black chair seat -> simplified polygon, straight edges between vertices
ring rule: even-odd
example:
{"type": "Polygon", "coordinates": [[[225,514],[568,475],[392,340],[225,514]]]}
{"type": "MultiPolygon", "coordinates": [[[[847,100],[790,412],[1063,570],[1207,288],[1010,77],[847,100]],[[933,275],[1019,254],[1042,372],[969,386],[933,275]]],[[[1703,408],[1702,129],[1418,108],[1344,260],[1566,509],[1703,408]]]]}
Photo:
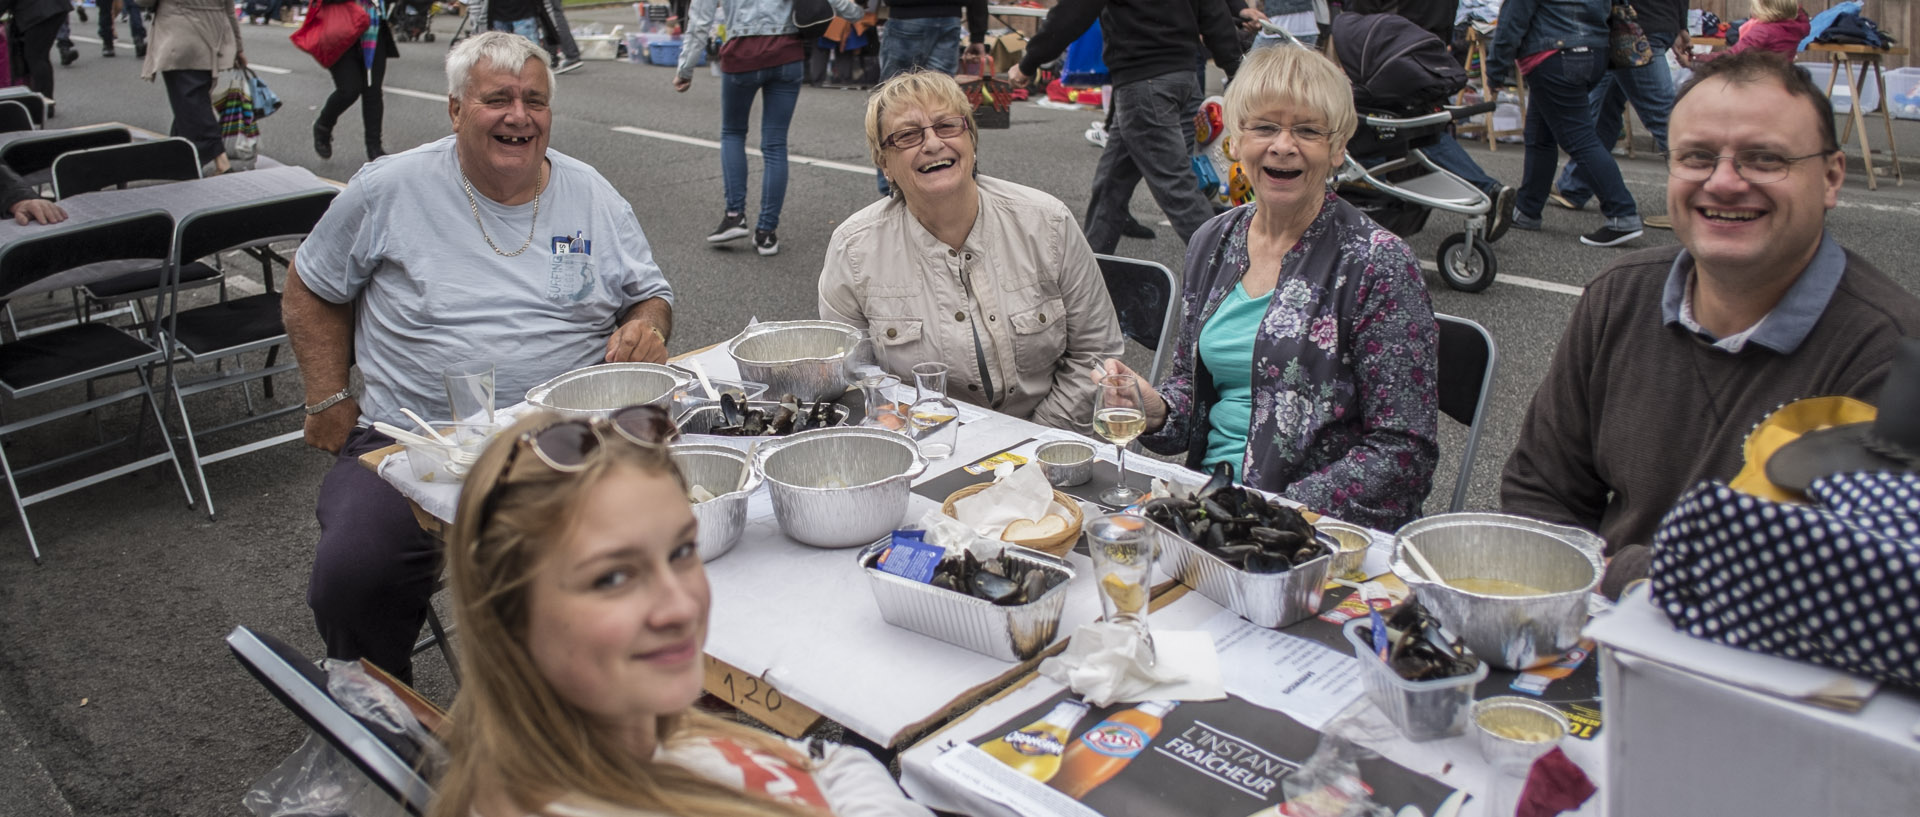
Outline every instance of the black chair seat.
{"type": "Polygon", "coordinates": [[[173,335],[177,343],[196,356],[285,335],[281,316],[280,296],[273,292],[196,308],[178,313],[173,335]]]}
{"type": "MultiPolygon", "coordinates": [[[[97,299],[114,299],[133,293],[155,291],[163,285],[164,265],[157,265],[149,269],[143,269],[117,275],[88,284],[85,288],[91,296],[97,299]]],[[[202,262],[193,262],[182,267],[182,285],[204,281],[219,277],[221,272],[202,262]]]]}
{"type": "Polygon", "coordinates": [[[157,353],[152,346],[114,327],[92,323],[84,323],[25,338],[0,347],[0,382],[16,390],[21,390],[102,368],[109,367],[157,353]]]}

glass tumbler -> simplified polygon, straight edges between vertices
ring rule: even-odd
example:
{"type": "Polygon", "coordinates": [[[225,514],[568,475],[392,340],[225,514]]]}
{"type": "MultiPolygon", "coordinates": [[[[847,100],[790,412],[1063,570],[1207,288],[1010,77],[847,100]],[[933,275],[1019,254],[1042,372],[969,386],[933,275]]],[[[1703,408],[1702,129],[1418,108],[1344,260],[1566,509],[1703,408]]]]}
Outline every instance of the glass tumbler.
{"type": "Polygon", "coordinates": [[[443,370],[443,378],[448,396],[451,419],[457,422],[493,424],[496,393],[495,366],[490,360],[471,360],[456,363],[443,370]]]}
{"type": "Polygon", "coordinates": [[[1155,539],[1144,518],[1129,514],[1114,513],[1092,517],[1085,526],[1103,612],[1103,621],[1127,625],[1136,630],[1145,643],[1148,657],[1152,656],[1153,645],[1147,619],[1155,551],[1155,539]]]}

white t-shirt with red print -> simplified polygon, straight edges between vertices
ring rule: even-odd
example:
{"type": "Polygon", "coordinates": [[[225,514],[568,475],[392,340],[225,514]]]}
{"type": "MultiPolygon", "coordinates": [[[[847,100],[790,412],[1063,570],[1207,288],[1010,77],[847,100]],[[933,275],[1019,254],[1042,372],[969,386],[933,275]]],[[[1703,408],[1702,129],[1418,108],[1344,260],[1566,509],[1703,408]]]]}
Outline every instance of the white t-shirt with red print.
{"type": "MultiPolygon", "coordinates": [[[[809,744],[788,740],[789,745],[801,758],[817,754],[810,768],[798,768],[775,755],[755,750],[725,738],[701,737],[676,741],[656,752],[655,761],[680,765],[707,778],[750,793],[793,804],[812,807],[839,817],[931,817],[931,811],[907,798],[884,766],[863,750],[834,743],[809,744]]],[[[647,813],[596,802],[565,799],[550,805],[545,812],[556,817],[641,817],[647,813]]]]}

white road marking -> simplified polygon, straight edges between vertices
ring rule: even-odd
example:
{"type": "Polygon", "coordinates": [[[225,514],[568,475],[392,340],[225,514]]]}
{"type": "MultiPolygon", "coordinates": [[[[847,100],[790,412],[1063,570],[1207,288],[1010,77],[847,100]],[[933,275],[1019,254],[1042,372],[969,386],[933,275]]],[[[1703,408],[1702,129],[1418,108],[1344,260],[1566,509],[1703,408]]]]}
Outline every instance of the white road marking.
{"type": "Polygon", "coordinates": [[[247,67],[258,72],[280,75],[290,74],[293,73],[293,69],[283,68],[249,61],[247,67]]]}
{"type": "MultiPolygon", "coordinates": [[[[1500,273],[1495,278],[1495,283],[1506,283],[1539,290],[1578,297],[1584,293],[1583,287],[1575,286],[1523,276],[1500,273]]],[[[1429,272],[1438,272],[1438,267],[1435,262],[1422,260],[1419,267],[1429,272]]]]}
{"type": "Polygon", "coordinates": [[[409,89],[387,86],[384,91],[392,94],[445,103],[449,97],[444,93],[437,94],[409,89]]]}
{"type": "MultiPolygon", "coordinates": [[[[719,149],[721,145],[715,141],[630,126],[618,126],[611,129],[617,132],[712,149],[719,149]]],[[[788,158],[790,163],[806,165],[858,174],[872,177],[876,171],[873,167],[857,165],[829,160],[790,154],[788,158]]],[[[759,150],[751,147],[746,151],[749,155],[762,156],[759,150]]]]}

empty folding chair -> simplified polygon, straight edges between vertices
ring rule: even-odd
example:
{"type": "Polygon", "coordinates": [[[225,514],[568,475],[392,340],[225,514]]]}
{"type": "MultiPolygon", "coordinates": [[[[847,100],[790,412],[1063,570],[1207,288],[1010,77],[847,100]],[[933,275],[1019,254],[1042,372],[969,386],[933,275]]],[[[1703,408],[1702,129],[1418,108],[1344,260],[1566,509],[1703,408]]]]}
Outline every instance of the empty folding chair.
{"type": "Polygon", "coordinates": [[[35,126],[32,116],[25,104],[17,100],[5,99],[0,99],[0,132],[32,131],[35,126]]]}
{"type": "Polygon", "coordinates": [[[167,381],[179,411],[185,449],[199,483],[210,519],[216,512],[205,474],[204,465],[301,438],[299,429],[214,452],[202,452],[200,443],[205,436],[292,413],[302,408],[299,401],[211,428],[197,429],[186,401],[187,396],[261,380],[266,399],[273,399],[272,376],[298,368],[290,355],[281,359],[279,345],[288,342],[273,272],[276,260],[282,268],[288,264],[268,244],[306,236],[327,210],[338,191],[325,189],[194,213],[180,222],[169,270],[190,268],[194,259],[242,248],[262,263],[262,293],[187,309],[179,307],[179,281],[170,276],[162,334],[168,348],[167,381]],[[197,380],[188,380],[178,364],[234,359],[238,370],[230,374],[221,371],[197,380]],[[243,354],[265,351],[264,365],[248,371],[243,354]]]}
{"type": "Polygon", "coordinates": [[[1468,426],[1468,435],[1456,479],[1456,486],[1449,510],[1455,512],[1463,509],[1475,462],[1484,413],[1497,367],[1497,347],[1490,333],[1481,325],[1469,319],[1435,313],[1439,331],[1437,347],[1437,386],[1440,413],[1468,426]]]}
{"type": "Polygon", "coordinates": [[[44,131],[13,139],[0,146],[0,161],[30,184],[43,184],[50,181],[50,167],[59,156],[70,151],[132,142],[131,132],[123,125],[96,125],[80,128],[44,131]]]}
{"type": "Polygon", "coordinates": [[[1156,383],[1170,351],[1176,326],[1180,284],[1170,269],[1156,262],[1095,254],[1124,335],[1155,353],[1147,376],[1149,384],[1156,383]]]}
{"type": "Polygon", "coordinates": [[[341,706],[327,691],[327,675],[319,666],[280,640],[238,626],[225,638],[232,653],[271,693],[411,814],[423,815],[433,794],[432,786],[414,769],[421,755],[419,745],[382,729],[373,728],[341,706]]]}
{"type": "MultiPolygon", "coordinates": [[[[171,460],[189,505],[194,499],[175,455],[149,377],[152,367],[164,358],[157,345],[121,329],[97,323],[84,323],[0,345],[0,392],[13,407],[24,398],[115,375],[132,375],[136,383],[123,390],[62,405],[44,414],[0,424],[0,444],[8,437],[55,420],[93,410],[120,401],[139,398],[149,411],[166,450],[38,492],[23,495],[19,477],[82,458],[129,441],[140,441],[147,414],[142,415],[137,429],[126,437],[74,452],[28,467],[15,469],[4,447],[0,445],[0,465],[36,562],[41,558],[26,511],[27,507],[83,487],[171,460]]],[[[0,293],[17,294],[52,275],[101,262],[125,259],[167,258],[173,242],[174,220],[165,211],[155,210],[80,224],[56,225],[0,246],[0,293]]]]}
{"type": "MultiPolygon", "coordinates": [[[[123,189],[132,183],[200,180],[202,167],[193,143],[183,138],[175,137],[65,152],[56,158],[51,167],[56,199],[112,188],[123,189]]],[[[140,307],[141,300],[161,296],[166,265],[163,261],[147,269],[137,269],[92,282],[80,288],[86,304],[82,319],[90,318],[93,307],[131,302],[137,320],[144,323],[148,313],[140,307]]],[[[181,269],[182,285],[189,288],[219,283],[222,274],[214,267],[194,260],[181,269]]]]}

